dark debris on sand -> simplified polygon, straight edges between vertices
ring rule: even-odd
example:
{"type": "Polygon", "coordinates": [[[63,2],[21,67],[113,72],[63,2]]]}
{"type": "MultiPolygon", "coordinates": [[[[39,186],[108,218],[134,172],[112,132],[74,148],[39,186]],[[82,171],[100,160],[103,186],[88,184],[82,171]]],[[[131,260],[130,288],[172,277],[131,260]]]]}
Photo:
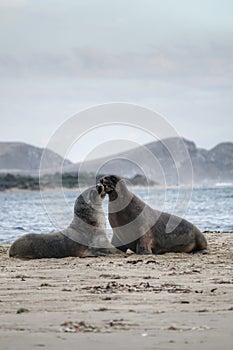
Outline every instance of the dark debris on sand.
{"type": "Polygon", "coordinates": [[[159,286],[154,286],[152,285],[148,282],[142,282],[134,284],[127,284],[119,283],[115,281],[111,281],[104,285],[90,286],[84,287],[81,289],[89,291],[91,293],[102,294],[106,293],[127,292],[147,292],[145,291],[159,293],[163,291],[165,291],[169,293],[190,293],[191,289],[190,288],[186,288],[179,285],[168,283],[163,284],[159,286]]]}

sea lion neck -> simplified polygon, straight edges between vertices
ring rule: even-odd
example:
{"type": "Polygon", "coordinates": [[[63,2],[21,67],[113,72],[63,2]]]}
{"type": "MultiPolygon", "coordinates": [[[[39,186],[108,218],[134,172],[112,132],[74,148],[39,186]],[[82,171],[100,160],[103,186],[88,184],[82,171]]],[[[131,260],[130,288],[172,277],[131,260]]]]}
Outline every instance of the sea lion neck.
{"type": "Polygon", "coordinates": [[[114,201],[118,198],[118,194],[116,190],[112,190],[112,191],[108,193],[109,197],[109,201],[114,201]]]}

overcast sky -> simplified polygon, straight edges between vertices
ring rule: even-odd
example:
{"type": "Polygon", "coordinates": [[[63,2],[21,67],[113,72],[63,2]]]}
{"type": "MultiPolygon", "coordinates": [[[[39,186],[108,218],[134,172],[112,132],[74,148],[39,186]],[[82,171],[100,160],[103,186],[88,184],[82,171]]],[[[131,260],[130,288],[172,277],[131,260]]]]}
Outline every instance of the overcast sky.
{"type": "MultiPolygon", "coordinates": [[[[42,147],[46,146],[51,136],[62,123],[77,112],[93,105],[118,101],[138,104],[161,113],[179,134],[196,142],[199,147],[211,148],[220,142],[233,140],[233,0],[227,0],[116,0],[0,0],[0,141],[22,141],[42,147]]],[[[88,142],[89,150],[98,143],[92,135],[69,155],[74,162],[80,160],[88,142]]],[[[132,141],[144,143],[152,140],[144,134],[132,133],[132,141]]],[[[129,130],[117,128],[114,132],[114,138],[127,138],[129,130]]],[[[95,135],[99,143],[104,136],[100,133],[95,135]]]]}

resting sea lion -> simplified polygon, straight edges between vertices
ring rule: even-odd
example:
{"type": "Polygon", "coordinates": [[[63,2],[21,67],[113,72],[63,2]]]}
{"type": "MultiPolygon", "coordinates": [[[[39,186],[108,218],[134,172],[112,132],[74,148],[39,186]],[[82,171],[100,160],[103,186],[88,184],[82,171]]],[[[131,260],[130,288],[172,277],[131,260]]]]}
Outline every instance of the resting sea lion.
{"type": "Polygon", "coordinates": [[[118,176],[114,175],[110,175],[101,178],[100,181],[109,197],[108,215],[110,224],[113,230],[112,244],[124,252],[129,249],[138,254],[161,254],[167,252],[184,252],[188,253],[198,251],[204,251],[207,247],[207,242],[204,236],[196,226],[184,219],[170,214],[153,209],[130,191],[127,187],[125,181],[118,176]],[[169,227],[173,229],[169,233],[169,227]]]}
{"type": "Polygon", "coordinates": [[[11,246],[9,252],[10,257],[25,259],[50,258],[62,258],[70,256],[81,257],[85,257],[112,254],[120,252],[112,246],[109,241],[106,234],[106,228],[105,215],[102,208],[102,201],[105,195],[102,184],[86,189],[76,200],[74,207],[74,216],[70,225],[62,231],[48,234],[26,234],[15,241],[11,246]]]}

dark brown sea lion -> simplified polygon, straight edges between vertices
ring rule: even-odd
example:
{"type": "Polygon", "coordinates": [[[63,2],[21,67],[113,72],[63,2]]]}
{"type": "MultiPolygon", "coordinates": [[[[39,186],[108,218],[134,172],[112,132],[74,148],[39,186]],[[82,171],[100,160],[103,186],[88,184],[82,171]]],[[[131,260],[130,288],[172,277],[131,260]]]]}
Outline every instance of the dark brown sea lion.
{"type": "Polygon", "coordinates": [[[109,175],[100,179],[100,183],[104,186],[105,190],[109,197],[108,215],[110,224],[113,230],[112,244],[124,252],[129,249],[138,254],[160,254],[168,252],[185,252],[187,253],[206,250],[207,246],[207,242],[205,237],[196,226],[186,220],[174,215],[153,209],[130,191],[127,187],[125,181],[116,175],[109,175]]]}
{"type": "Polygon", "coordinates": [[[105,195],[102,185],[97,185],[89,188],[82,192],[76,200],[74,207],[74,216],[70,225],[62,231],[48,234],[26,234],[15,241],[11,246],[9,252],[10,257],[25,259],[52,258],[62,258],[70,256],[81,257],[85,257],[119,253],[119,251],[112,246],[109,241],[106,234],[106,228],[105,215],[102,208],[102,201],[105,195]]]}

